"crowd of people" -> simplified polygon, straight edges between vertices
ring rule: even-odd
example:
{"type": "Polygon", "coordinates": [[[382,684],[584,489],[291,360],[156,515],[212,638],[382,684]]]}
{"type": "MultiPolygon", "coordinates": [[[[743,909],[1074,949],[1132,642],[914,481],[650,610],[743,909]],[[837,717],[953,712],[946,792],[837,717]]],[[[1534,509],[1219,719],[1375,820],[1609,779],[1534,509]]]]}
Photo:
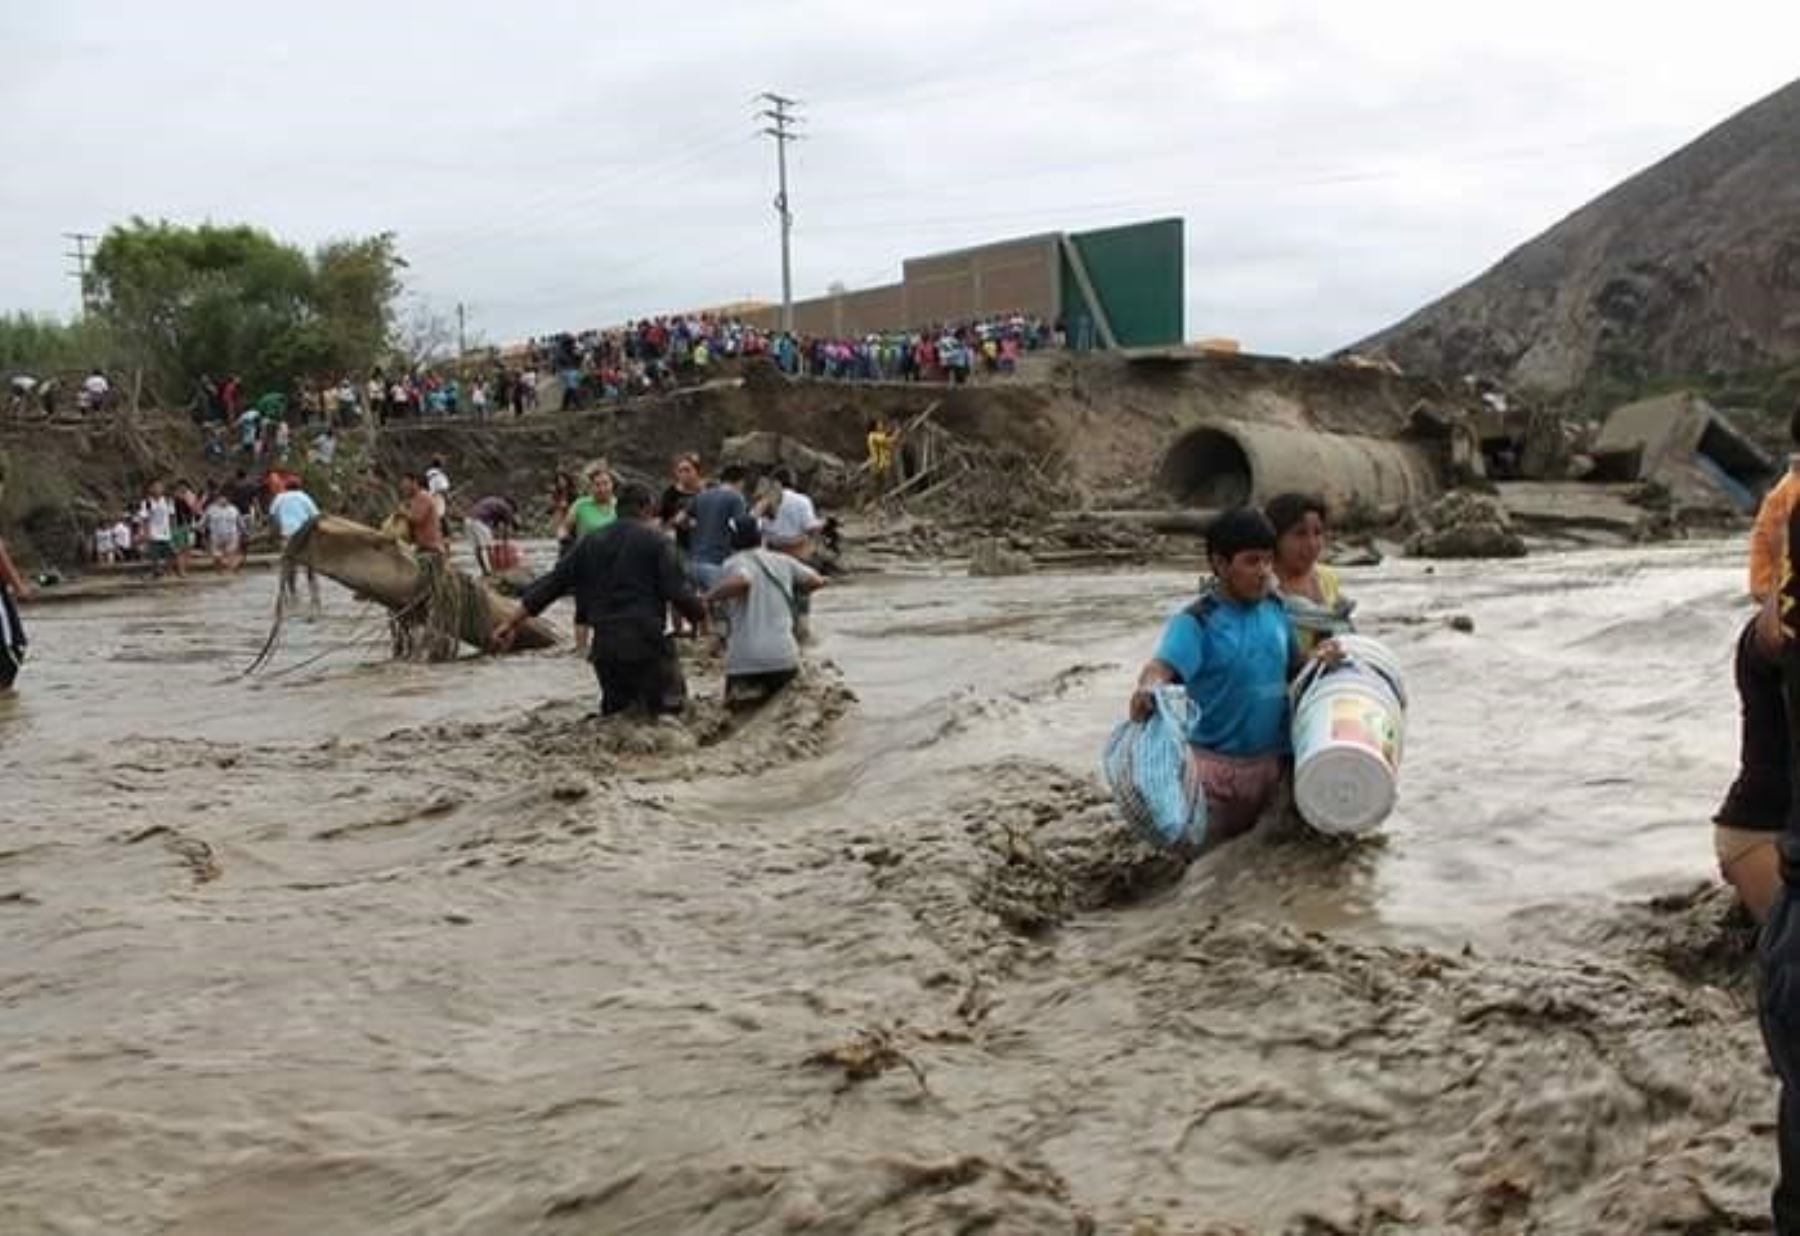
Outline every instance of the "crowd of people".
{"type": "MultiPolygon", "coordinates": [[[[240,453],[284,461],[288,446],[274,439],[292,435],[294,425],[346,426],[418,419],[520,417],[541,407],[542,390],[552,390],[555,410],[576,410],[707,382],[725,362],[764,357],[789,376],[845,381],[965,383],[979,376],[1002,377],[1015,373],[1026,354],[1068,346],[1065,325],[1022,313],[838,338],[764,330],[735,317],[700,314],[639,320],[614,330],[565,333],[529,341],[508,359],[493,354],[450,371],[426,365],[407,371],[374,368],[365,378],[347,374],[253,395],[240,374],[199,376],[187,406],[209,435],[209,451],[226,452],[226,433],[236,431],[240,453]]],[[[10,378],[9,407],[16,416],[37,408],[53,416],[64,393],[61,382],[21,373],[10,378]]],[[[82,413],[105,411],[116,404],[116,387],[101,369],[93,369],[74,389],[75,408],[82,413]]]]}
{"type": "Polygon", "coordinates": [[[666,390],[710,378],[722,362],[765,357],[787,375],[853,381],[966,382],[976,375],[1013,374],[1025,353],[1066,346],[1064,326],[1019,313],[914,330],[877,332],[846,338],[819,337],[764,330],[735,317],[701,314],[640,320],[615,330],[566,333],[528,342],[523,355],[557,379],[561,408],[570,409],[666,390]]]}
{"type": "Polygon", "coordinates": [[[197,486],[186,480],[150,482],[139,500],[114,516],[100,522],[92,534],[92,561],[100,565],[145,562],[156,579],[168,573],[184,577],[197,558],[206,557],[216,569],[231,573],[241,569],[252,543],[267,528],[281,526],[285,511],[294,505],[285,495],[303,488],[299,474],[272,466],[255,476],[242,467],[231,478],[209,479],[197,486]]]}
{"type": "MultiPolygon", "coordinates": [[[[55,376],[40,378],[32,373],[17,372],[10,377],[8,387],[8,410],[13,417],[23,417],[37,410],[48,416],[56,416],[65,394],[63,381],[55,376]]],[[[115,407],[117,397],[115,385],[102,368],[93,368],[74,385],[74,408],[81,414],[105,412],[115,407]]]]}
{"type": "MultiPolygon", "coordinates": [[[[825,583],[814,550],[831,529],[788,470],[778,468],[753,489],[745,468],[728,464],[709,482],[697,455],[682,454],[673,461],[670,482],[659,495],[638,481],[619,485],[608,460],[596,460],[584,472],[585,491],[566,475],[558,475],[551,500],[560,543],[557,566],[525,588],[517,614],[495,634],[496,645],[506,647],[520,627],[563,596],[572,597],[577,651],[590,658],[599,685],[602,716],[637,710],[653,718],[681,711],[687,693],[675,640],[713,629],[725,649],[725,702],[734,708],[760,702],[787,685],[798,674],[801,644],[806,640],[810,594],[825,583]]],[[[509,520],[515,508],[502,498],[476,503],[509,520]]],[[[489,532],[470,529],[477,551],[489,532]]]]}

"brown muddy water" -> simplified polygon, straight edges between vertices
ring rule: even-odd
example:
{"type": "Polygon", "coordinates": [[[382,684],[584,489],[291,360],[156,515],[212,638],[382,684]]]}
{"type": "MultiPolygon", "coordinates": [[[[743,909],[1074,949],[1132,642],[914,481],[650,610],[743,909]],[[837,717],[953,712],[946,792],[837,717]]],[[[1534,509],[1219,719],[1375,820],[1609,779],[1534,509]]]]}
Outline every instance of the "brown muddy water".
{"type": "Polygon", "coordinates": [[[274,581],[248,577],[30,611],[35,652],[19,697],[0,707],[0,1232],[88,1234],[938,1232],[1711,1232],[1766,1230],[1773,1102],[1749,1002],[1744,934],[1698,886],[1712,874],[1707,818],[1732,775],[1737,737],[1729,652],[1741,616],[1741,562],[1715,545],[1426,568],[1414,562],[1346,573],[1366,624],[1405,658],[1413,702],[1400,808],[1379,843],[1345,847],[1305,835],[1255,835],[1180,871],[1123,836],[1096,781],[1096,755],[1162,622],[1193,584],[1183,571],[974,580],[926,572],[864,580],[821,595],[813,681],[735,730],[705,701],[693,726],[602,726],[588,719],[591,677],[566,653],[423,667],[385,662],[376,619],[330,586],[324,618],[292,626],[274,672],[239,678],[263,640],[274,581]]]}

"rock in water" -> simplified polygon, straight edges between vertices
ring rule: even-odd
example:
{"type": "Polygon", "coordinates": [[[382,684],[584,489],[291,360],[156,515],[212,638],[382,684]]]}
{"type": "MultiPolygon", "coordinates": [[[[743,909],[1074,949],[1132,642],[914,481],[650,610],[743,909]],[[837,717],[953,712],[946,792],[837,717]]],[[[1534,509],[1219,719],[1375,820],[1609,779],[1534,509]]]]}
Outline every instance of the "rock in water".
{"type": "Polygon", "coordinates": [[[1527,550],[1523,539],[1513,530],[1509,516],[1498,500],[1489,496],[1463,491],[1452,491],[1415,514],[1417,529],[1407,542],[1407,552],[1414,556],[1430,558],[1504,558],[1525,556],[1527,550]]]}

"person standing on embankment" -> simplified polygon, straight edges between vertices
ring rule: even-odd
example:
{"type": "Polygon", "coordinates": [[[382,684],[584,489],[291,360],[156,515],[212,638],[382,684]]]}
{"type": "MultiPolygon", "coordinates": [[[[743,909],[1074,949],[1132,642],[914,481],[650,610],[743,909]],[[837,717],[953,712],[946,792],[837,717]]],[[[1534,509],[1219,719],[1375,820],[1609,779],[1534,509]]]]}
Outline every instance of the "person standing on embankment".
{"type": "MultiPolygon", "coordinates": [[[[1741,714],[1740,769],[1714,819],[1714,848],[1720,872],[1758,922],[1766,920],[1781,883],[1781,862],[1777,844],[1788,818],[1791,796],[1790,728],[1784,699],[1778,616],[1771,607],[1781,586],[1787,528],[1800,498],[1800,453],[1791,458],[1789,471],[1762,501],[1750,539],[1748,591],[1763,610],[1744,624],[1735,646],[1734,673],[1741,714]]],[[[1790,437],[1800,449],[1800,410],[1797,406],[1790,422],[1790,437]]]]}

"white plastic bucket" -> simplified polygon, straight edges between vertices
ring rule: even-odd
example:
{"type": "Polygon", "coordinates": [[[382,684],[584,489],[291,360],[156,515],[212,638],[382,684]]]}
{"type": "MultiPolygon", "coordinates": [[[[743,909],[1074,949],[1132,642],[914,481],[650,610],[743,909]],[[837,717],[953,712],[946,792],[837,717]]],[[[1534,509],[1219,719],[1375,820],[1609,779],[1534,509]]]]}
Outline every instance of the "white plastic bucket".
{"type": "Polygon", "coordinates": [[[1384,678],[1404,709],[1407,704],[1404,676],[1398,659],[1388,647],[1372,637],[1354,634],[1345,634],[1334,638],[1346,660],[1374,670],[1384,678]]]}
{"type": "Polygon", "coordinates": [[[1396,659],[1385,647],[1366,637],[1341,637],[1347,659],[1334,667],[1320,667],[1301,681],[1291,730],[1295,761],[1295,802],[1302,816],[1311,826],[1329,834],[1356,835],[1371,831],[1389,815],[1395,804],[1405,725],[1404,687],[1396,659]]]}

